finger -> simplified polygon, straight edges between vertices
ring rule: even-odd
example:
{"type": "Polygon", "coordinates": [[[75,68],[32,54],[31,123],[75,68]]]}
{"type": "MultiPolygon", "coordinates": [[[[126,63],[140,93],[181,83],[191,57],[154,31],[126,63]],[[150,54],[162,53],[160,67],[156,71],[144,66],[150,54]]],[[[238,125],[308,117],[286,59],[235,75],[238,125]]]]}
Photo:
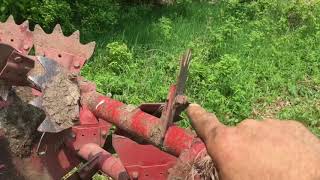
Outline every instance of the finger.
{"type": "Polygon", "coordinates": [[[210,136],[213,136],[215,131],[218,127],[225,127],[218,119],[213,113],[210,113],[208,112],[199,105],[197,104],[190,104],[187,109],[187,114],[189,118],[191,121],[192,125],[196,132],[199,137],[206,142],[209,139],[214,138],[210,136]]]}

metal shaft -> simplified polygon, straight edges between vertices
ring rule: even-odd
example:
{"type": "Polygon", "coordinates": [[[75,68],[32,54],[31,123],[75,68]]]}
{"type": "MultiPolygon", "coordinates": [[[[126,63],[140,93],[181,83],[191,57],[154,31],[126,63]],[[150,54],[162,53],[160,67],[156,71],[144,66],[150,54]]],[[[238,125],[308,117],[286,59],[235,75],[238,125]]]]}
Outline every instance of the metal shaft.
{"type": "Polygon", "coordinates": [[[138,108],[131,108],[123,103],[118,101],[102,95],[96,92],[91,92],[82,96],[82,100],[81,103],[89,108],[98,118],[103,119],[132,134],[142,138],[147,141],[155,145],[176,156],[180,156],[181,152],[187,149],[194,148],[196,152],[199,152],[205,148],[204,144],[195,134],[184,129],[173,125],[169,127],[165,133],[165,128],[163,127],[162,120],[149,114],[142,111],[138,108]],[[165,134],[164,138],[160,135],[165,134]]]}

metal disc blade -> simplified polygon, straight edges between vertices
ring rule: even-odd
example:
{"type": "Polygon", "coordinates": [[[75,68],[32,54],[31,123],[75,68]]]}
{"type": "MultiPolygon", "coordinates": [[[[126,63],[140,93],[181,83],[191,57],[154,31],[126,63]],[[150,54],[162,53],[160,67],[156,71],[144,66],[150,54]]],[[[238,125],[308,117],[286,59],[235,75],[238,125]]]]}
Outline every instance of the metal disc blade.
{"type": "Polygon", "coordinates": [[[37,130],[40,132],[58,133],[59,132],[63,131],[64,129],[59,126],[59,125],[54,122],[52,122],[47,116],[45,119],[40,125],[37,130]]]}

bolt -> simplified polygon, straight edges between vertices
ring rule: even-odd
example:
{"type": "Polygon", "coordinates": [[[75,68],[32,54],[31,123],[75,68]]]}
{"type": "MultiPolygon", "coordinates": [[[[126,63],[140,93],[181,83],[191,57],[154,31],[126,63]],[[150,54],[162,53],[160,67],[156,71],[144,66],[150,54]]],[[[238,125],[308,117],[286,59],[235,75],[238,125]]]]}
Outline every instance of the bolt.
{"type": "Polygon", "coordinates": [[[139,176],[139,173],[137,171],[133,171],[135,172],[132,172],[132,178],[135,180],[137,180],[139,176]]]}
{"type": "Polygon", "coordinates": [[[80,63],[79,62],[75,62],[74,64],[74,68],[80,68],[80,63]]]}
{"type": "Polygon", "coordinates": [[[102,137],[105,138],[106,138],[108,134],[106,130],[102,130],[101,133],[102,137]]]}
{"type": "Polygon", "coordinates": [[[16,63],[20,63],[22,60],[22,58],[18,56],[14,58],[14,60],[16,63]]]}
{"type": "Polygon", "coordinates": [[[73,132],[71,132],[70,135],[71,138],[75,139],[76,137],[75,133],[73,132]]]}
{"type": "Polygon", "coordinates": [[[28,45],[24,45],[23,48],[26,52],[27,51],[29,50],[29,46],[28,45]]]}

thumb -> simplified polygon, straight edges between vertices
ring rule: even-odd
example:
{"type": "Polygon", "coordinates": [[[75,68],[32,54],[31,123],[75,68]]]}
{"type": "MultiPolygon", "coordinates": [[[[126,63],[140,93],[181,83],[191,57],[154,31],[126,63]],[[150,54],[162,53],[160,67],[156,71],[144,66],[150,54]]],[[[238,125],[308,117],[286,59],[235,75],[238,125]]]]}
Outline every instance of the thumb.
{"type": "Polygon", "coordinates": [[[208,112],[198,104],[190,104],[187,109],[187,114],[189,118],[191,121],[191,123],[197,134],[205,143],[209,138],[213,134],[209,132],[219,127],[224,127],[224,126],[213,113],[210,113],[208,112]]]}

